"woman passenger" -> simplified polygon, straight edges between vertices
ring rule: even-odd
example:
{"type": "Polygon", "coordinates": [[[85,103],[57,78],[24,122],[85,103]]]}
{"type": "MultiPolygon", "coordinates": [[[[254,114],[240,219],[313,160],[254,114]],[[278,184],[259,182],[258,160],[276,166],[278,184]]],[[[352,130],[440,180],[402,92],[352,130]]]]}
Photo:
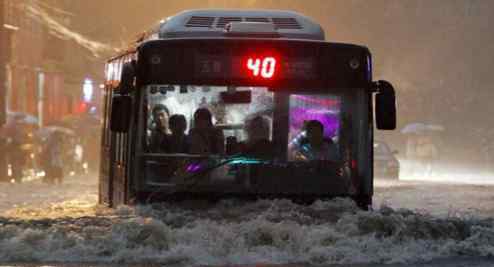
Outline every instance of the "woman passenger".
{"type": "Polygon", "coordinates": [[[224,154],[224,136],[222,130],[215,127],[212,122],[212,114],[208,109],[204,108],[198,108],[194,114],[194,127],[190,131],[190,153],[195,154],[224,154]]]}

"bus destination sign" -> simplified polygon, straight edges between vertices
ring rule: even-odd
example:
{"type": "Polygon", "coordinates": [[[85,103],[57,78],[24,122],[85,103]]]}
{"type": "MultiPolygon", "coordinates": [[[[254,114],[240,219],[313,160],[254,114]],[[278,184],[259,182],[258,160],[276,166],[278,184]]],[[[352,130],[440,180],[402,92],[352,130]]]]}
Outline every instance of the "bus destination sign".
{"type": "Polygon", "coordinates": [[[314,57],[304,58],[284,58],[280,56],[270,55],[257,56],[253,55],[249,56],[235,56],[231,57],[214,55],[198,55],[195,60],[195,78],[223,78],[242,79],[263,80],[267,81],[272,80],[290,80],[295,79],[304,80],[308,80],[317,78],[316,63],[314,57]]]}

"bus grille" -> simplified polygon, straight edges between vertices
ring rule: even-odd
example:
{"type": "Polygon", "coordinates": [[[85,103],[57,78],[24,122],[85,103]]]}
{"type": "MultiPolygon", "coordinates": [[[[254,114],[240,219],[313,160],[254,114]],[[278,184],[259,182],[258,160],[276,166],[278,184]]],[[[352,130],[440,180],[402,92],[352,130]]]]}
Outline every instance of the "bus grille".
{"type": "Polygon", "coordinates": [[[240,17],[220,17],[216,25],[217,28],[225,28],[226,25],[231,22],[241,22],[242,20],[242,18],[240,17]]]}
{"type": "MultiPolygon", "coordinates": [[[[285,17],[283,18],[277,18],[255,17],[244,17],[246,18],[238,17],[218,17],[215,27],[218,28],[225,28],[226,25],[231,22],[241,22],[243,21],[248,22],[252,22],[273,23],[277,29],[302,29],[302,25],[294,18],[285,17]]],[[[216,17],[197,16],[192,16],[185,25],[187,27],[198,27],[209,28],[213,27],[216,17]]]]}
{"type": "Polygon", "coordinates": [[[267,18],[261,17],[246,17],[245,20],[247,22],[255,22],[268,23],[272,22],[267,18]]]}
{"type": "Polygon", "coordinates": [[[272,18],[272,21],[276,28],[281,29],[302,29],[302,27],[295,18],[272,18]]]}
{"type": "Polygon", "coordinates": [[[185,26],[188,27],[212,27],[215,18],[213,17],[212,17],[193,16],[192,16],[186,24],[185,26]]]}

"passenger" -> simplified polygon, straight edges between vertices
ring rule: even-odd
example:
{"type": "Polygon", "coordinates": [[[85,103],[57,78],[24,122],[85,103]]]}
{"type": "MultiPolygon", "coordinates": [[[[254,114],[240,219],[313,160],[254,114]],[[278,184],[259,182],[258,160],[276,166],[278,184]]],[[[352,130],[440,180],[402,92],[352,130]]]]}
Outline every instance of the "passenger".
{"type": "Polygon", "coordinates": [[[300,145],[295,153],[295,158],[301,160],[323,160],[338,161],[337,150],[336,146],[332,140],[324,137],[324,127],[320,121],[316,120],[309,120],[305,126],[306,134],[306,138],[302,140],[300,145]]]}
{"type": "Polygon", "coordinates": [[[269,120],[262,116],[256,116],[250,120],[246,123],[246,127],[247,139],[245,143],[241,143],[241,150],[243,153],[250,154],[255,156],[264,157],[268,157],[273,155],[273,149],[272,144],[270,140],[270,127],[269,120]]]}
{"type": "Polygon", "coordinates": [[[194,127],[190,131],[190,153],[197,154],[223,154],[225,149],[224,138],[223,132],[215,127],[212,122],[212,114],[208,109],[204,108],[198,108],[194,114],[194,127]]]}
{"type": "Polygon", "coordinates": [[[171,153],[188,153],[188,137],[185,133],[186,127],[187,129],[187,124],[185,116],[180,114],[175,114],[170,117],[169,122],[169,126],[171,131],[171,135],[169,137],[169,146],[168,151],[171,153]]]}
{"type": "Polygon", "coordinates": [[[168,108],[162,104],[158,104],[153,107],[152,114],[152,118],[154,126],[151,131],[149,142],[149,148],[150,152],[157,153],[161,153],[166,152],[167,148],[169,128],[168,129],[169,112],[168,108]]]}

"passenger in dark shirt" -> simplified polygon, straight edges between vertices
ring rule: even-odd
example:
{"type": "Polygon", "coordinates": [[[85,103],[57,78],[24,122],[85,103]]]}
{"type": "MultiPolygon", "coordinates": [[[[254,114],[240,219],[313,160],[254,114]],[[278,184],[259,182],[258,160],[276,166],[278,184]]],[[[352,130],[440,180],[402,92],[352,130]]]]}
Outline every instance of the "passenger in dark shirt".
{"type": "Polygon", "coordinates": [[[224,138],[223,132],[219,129],[214,126],[212,120],[212,114],[208,109],[204,108],[198,108],[194,114],[194,128],[191,129],[190,134],[190,153],[197,154],[224,154],[225,149],[224,138]]]}
{"type": "Polygon", "coordinates": [[[169,116],[169,111],[166,106],[161,104],[156,104],[153,108],[152,112],[153,126],[149,140],[148,145],[150,152],[157,153],[161,153],[166,152],[166,144],[168,144],[168,136],[169,130],[168,126],[169,116]]]}
{"type": "Polygon", "coordinates": [[[307,136],[300,143],[298,148],[295,152],[295,158],[299,160],[309,161],[316,160],[324,160],[337,161],[338,157],[337,148],[333,141],[328,138],[324,138],[324,126],[320,121],[316,120],[309,120],[305,126],[306,134],[307,136]]]}
{"type": "Polygon", "coordinates": [[[246,142],[240,144],[242,153],[258,157],[269,157],[273,155],[273,150],[272,143],[270,140],[270,129],[269,120],[262,116],[257,116],[247,121],[245,129],[247,134],[247,138],[246,142]]]}
{"type": "Polygon", "coordinates": [[[186,127],[187,129],[187,124],[185,116],[180,114],[175,114],[170,117],[169,121],[169,125],[171,133],[168,139],[168,146],[167,150],[171,153],[188,153],[188,137],[185,133],[186,127]]]}

